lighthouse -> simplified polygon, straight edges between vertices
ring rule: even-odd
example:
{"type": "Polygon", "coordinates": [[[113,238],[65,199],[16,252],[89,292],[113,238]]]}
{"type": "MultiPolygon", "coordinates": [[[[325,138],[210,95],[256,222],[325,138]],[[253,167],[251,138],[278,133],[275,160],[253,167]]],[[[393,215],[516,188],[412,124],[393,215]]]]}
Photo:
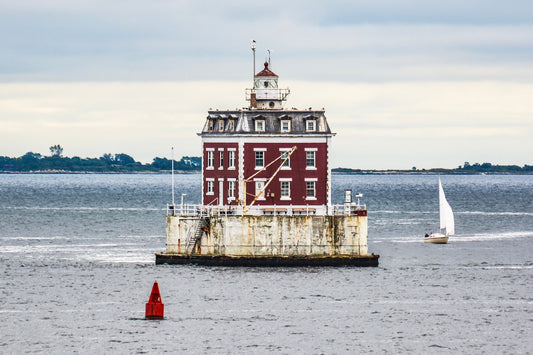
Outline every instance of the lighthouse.
{"type": "Polygon", "coordinates": [[[352,201],[351,190],[346,191],[345,200],[333,205],[331,194],[331,167],[329,162],[332,133],[323,109],[284,107],[291,90],[279,88],[279,76],[272,70],[269,59],[259,72],[255,73],[255,43],[253,44],[254,72],[251,88],[244,89],[248,106],[235,110],[209,109],[200,133],[202,152],[202,203],[198,205],[168,205],[166,220],[166,252],[156,254],[156,264],[182,264],[268,266],[340,265],[377,266],[379,255],[368,254],[367,236],[368,232],[367,210],[358,193],[356,202],[352,201]]]}
{"type": "Polygon", "coordinates": [[[290,91],[278,87],[279,77],[269,67],[269,63],[265,62],[262,70],[254,75],[253,88],[245,90],[249,106],[239,110],[209,110],[204,126],[201,133],[203,157],[202,178],[202,201],[204,205],[234,206],[239,205],[244,207],[246,213],[255,214],[261,213],[267,208],[311,209],[315,214],[327,214],[327,206],[331,204],[331,168],[329,162],[329,157],[331,138],[335,135],[331,131],[323,109],[305,109],[285,108],[284,104],[290,91]]]}

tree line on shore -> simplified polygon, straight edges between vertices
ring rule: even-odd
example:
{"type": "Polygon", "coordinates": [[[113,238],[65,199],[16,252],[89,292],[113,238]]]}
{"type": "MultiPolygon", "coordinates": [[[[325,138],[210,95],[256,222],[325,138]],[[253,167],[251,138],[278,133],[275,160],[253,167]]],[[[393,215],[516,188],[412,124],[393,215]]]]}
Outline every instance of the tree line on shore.
{"type": "Polygon", "coordinates": [[[521,167],[517,165],[494,165],[490,163],[477,163],[471,164],[466,161],[463,165],[453,169],[440,168],[424,169],[417,169],[415,166],[408,170],[367,170],[343,168],[331,169],[335,173],[354,174],[377,173],[394,173],[417,174],[480,174],[484,173],[489,174],[533,174],[533,166],[529,165],[525,165],[521,167]]]}
{"type": "MultiPolygon", "coordinates": [[[[98,158],[63,157],[63,148],[59,145],[50,146],[50,156],[44,156],[38,153],[29,152],[19,157],[13,158],[4,156],[0,156],[0,171],[7,172],[45,172],[50,171],[73,172],[152,172],[169,171],[172,167],[172,160],[165,158],[157,157],[153,159],[152,163],[142,164],[129,155],[124,153],[114,154],[107,153],[98,158]]],[[[201,167],[201,157],[190,157],[184,156],[178,161],[174,160],[174,169],[178,171],[199,171],[201,167]]]]}
{"type": "MultiPolygon", "coordinates": [[[[63,157],[63,148],[59,145],[50,146],[50,156],[44,156],[38,153],[29,152],[19,157],[13,158],[0,155],[0,172],[47,172],[51,171],[70,172],[152,172],[171,171],[173,161],[166,158],[155,157],[151,163],[142,164],[126,153],[113,154],[107,153],[98,158],[63,157]]],[[[388,173],[401,173],[422,174],[426,173],[455,174],[495,173],[506,174],[533,174],[533,166],[529,165],[520,166],[516,165],[494,165],[490,163],[473,163],[465,162],[462,166],[452,169],[437,168],[431,169],[418,169],[414,167],[408,170],[368,170],[345,168],[338,168],[332,169],[332,173],[345,174],[388,173]]],[[[184,156],[178,161],[174,160],[174,167],[175,171],[194,172],[200,171],[202,164],[201,157],[192,157],[184,156]]]]}

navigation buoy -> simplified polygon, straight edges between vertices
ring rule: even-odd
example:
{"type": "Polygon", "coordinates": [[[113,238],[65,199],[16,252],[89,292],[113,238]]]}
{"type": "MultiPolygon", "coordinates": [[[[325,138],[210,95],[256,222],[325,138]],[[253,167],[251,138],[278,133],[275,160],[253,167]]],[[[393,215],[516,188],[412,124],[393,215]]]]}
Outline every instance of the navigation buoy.
{"type": "Polygon", "coordinates": [[[161,300],[161,297],[157,281],[155,281],[152,289],[149,301],[146,304],[146,310],[145,317],[148,319],[162,319],[164,316],[164,305],[161,300]]]}

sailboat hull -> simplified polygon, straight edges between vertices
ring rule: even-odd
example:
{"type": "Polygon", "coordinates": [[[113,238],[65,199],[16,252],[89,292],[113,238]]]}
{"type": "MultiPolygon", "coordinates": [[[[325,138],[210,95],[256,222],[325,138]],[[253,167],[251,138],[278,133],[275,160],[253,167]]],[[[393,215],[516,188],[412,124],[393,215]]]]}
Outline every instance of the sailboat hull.
{"type": "Polygon", "coordinates": [[[448,236],[442,235],[435,235],[433,236],[423,238],[425,243],[442,244],[447,244],[448,240],[448,236]]]}

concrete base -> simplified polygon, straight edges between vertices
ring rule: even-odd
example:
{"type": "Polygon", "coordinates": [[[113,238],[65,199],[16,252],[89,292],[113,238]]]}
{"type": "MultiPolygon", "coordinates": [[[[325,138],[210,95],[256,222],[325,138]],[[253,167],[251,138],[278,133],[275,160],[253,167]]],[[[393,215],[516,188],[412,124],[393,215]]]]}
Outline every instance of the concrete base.
{"type": "Polygon", "coordinates": [[[234,266],[257,267],[291,267],[314,266],[347,266],[370,267],[377,267],[378,263],[379,255],[373,255],[353,256],[349,255],[327,256],[288,256],[284,257],[276,256],[224,256],[174,254],[156,253],[156,264],[193,264],[211,266],[234,266]]]}

